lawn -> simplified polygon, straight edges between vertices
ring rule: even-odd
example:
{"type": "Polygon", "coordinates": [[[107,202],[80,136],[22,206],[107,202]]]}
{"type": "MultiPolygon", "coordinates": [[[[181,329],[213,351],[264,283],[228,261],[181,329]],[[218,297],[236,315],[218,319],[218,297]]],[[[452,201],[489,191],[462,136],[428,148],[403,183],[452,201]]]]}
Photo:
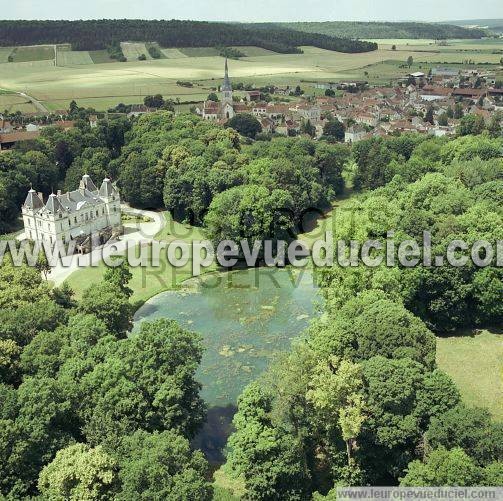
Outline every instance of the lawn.
{"type": "Polygon", "coordinates": [[[495,330],[486,331],[476,332],[450,337],[437,337],[437,363],[439,367],[452,377],[461,392],[463,400],[467,405],[485,407],[489,409],[496,420],[503,421],[503,334],[495,330]]]}
{"type": "MultiPolygon", "coordinates": [[[[177,288],[185,280],[192,277],[192,259],[190,259],[186,266],[179,268],[174,267],[168,262],[165,249],[161,254],[160,267],[150,266],[151,258],[148,259],[149,265],[145,267],[131,267],[133,277],[129,285],[134,292],[131,301],[139,307],[145,301],[163,291],[177,288]]],[[[156,235],[155,239],[168,242],[176,240],[189,243],[194,240],[200,240],[204,239],[200,228],[183,225],[172,220],[169,212],[165,212],[166,224],[162,231],[156,235]]],[[[92,284],[100,282],[107,267],[102,261],[98,266],[82,268],[72,273],[66,281],[76,293],[77,298],[81,297],[83,292],[92,284]]],[[[212,271],[216,268],[213,266],[203,270],[212,271]]],[[[135,252],[139,255],[139,246],[135,252]]],[[[131,222],[125,222],[126,227],[131,222]]]]}
{"type": "Polygon", "coordinates": [[[168,210],[164,214],[166,223],[164,227],[154,238],[157,240],[169,242],[176,240],[189,240],[187,241],[201,240],[205,239],[202,228],[188,225],[189,224],[183,224],[174,220],[168,210]]]}
{"type": "MultiPolygon", "coordinates": [[[[164,252],[161,258],[159,267],[148,266],[146,267],[131,267],[132,279],[129,284],[130,288],[134,291],[130,301],[138,307],[152,297],[166,290],[175,289],[185,280],[192,277],[192,261],[190,260],[187,265],[181,268],[175,268],[168,261],[164,252]]],[[[76,293],[76,297],[80,298],[85,290],[90,286],[101,281],[107,268],[102,261],[98,266],[84,268],[74,272],[66,281],[76,293]]]]}

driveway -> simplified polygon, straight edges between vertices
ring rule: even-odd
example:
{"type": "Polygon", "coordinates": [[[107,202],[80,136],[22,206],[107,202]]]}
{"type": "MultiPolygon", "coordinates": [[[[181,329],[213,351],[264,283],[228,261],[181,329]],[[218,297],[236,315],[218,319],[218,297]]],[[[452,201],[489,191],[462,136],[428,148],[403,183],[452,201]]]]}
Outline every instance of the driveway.
{"type": "Polygon", "coordinates": [[[156,234],[164,227],[165,223],[164,213],[135,209],[123,205],[121,208],[123,212],[130,214],[143,215],[148,217],[154,221],[150,222],[130,223],[124,223],[125,234],[118,240],[110,243],[94,250],[90,254],[80,255],[77,254],[60,259],[57,264],[48,275],[48,279],[58,286],[64,282],[72,273],[79,269],[94,265],[97,266],[104,259],[109,257],[113,254],[118,254],[125,251],[129,242],[135,243],[153,241],[156,234]]]}

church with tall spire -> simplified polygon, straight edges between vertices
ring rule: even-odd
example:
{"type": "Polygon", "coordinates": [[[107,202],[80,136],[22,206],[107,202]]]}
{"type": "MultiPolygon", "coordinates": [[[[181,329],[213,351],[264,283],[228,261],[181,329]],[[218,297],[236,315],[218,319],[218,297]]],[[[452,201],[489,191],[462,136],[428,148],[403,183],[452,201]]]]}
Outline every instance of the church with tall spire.
{"type": "Polygon", "coordinates": [[[225,121],[235,116],[235,106],[233,100],[233,96],[232,85],[229,76],[228,59],[225,57],[224,76],[223,83],[220,88],[220,102],[217,102],[209,100],[205,101],[202,113],[202,117],[208,120],[225,121]]]}

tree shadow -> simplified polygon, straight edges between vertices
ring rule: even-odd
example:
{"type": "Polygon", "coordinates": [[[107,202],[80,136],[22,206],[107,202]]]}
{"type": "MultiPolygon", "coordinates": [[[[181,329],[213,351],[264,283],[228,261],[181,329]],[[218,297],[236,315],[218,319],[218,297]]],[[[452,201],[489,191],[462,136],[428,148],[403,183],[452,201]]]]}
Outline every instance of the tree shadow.
{"type": "Polygon", "coordinates": [[[232,420],[237,408],[234,404],[230,404],[226,406],[215,406],[208,409],[206,422],[201,430],[192,441],[191,445],[195,449],[199,449],[203,451],[208,461],[214,466],[222,464],[225,460],[224,451],[228,438],[233,431],[232,420]]]}

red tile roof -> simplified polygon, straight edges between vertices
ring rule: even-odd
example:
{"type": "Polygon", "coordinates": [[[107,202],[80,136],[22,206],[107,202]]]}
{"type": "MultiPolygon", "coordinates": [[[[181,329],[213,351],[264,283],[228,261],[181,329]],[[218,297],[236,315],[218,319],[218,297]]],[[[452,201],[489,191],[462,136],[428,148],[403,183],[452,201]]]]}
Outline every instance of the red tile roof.
{"type": "Polygon", "coordinates": [[[40,135],[40,131],[34,131],[30,132],[24,131],[14,132],[6,134],[0,134],[0,144],[5,144],[37,139],[40,135]]]}

